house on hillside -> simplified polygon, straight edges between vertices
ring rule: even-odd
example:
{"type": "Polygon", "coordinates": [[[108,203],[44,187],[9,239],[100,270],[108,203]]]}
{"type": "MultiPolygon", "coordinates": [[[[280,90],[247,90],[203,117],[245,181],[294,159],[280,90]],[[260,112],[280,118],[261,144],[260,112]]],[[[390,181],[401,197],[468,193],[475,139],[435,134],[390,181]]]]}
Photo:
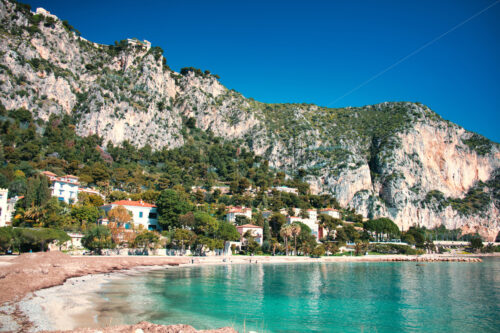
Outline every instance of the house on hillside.
{"type": "Polygon", "coordinates": [[[91,195],[95,195],[99,196],[103,199],[105,199],[105,196],[98,191],[94,189],[90,188],[78,188],[78,192],[81,193],[85,193],[91,195]]]}
{"type": "Polygon", "coordinates": [[[68,203],[76,203],[78,200],[78,193],[82,192],[84,193],[97,195],[104,199],[104,195],[94,189],[88,188],[83,188],[79,187],[80,185],[78,176],[68,175],[58,177],[56,174],[49,171],[45,171],[41,173],[46,176],[49,180],[50,184],[51,195],[57,197],[61,201],[68,203]]]}
{"type": "Polygon", "coordinates": [[[284,192],[293,194],[298,195],[298,190],[297,188],[293,188],[286,186],[275,186],[277,187],[272,187],[271,190],[275,190],[280,192],[284,192]]]}
{"type": "Polygon", "coordinates": [[[263,243],[263,227],[258,226],[250,224],[246,224],[244,225],[238,226],[236,227],[241,236],[241,241],[242,245],[246,240],[243,236],[248,231],[250,231],[253,236],[255,237],[255,240],[261,247],[263,243]]]}
{"type": "Polygon", "coordinates": [[[230,191],[230,187],[228,186],[212,186],[212,192],[216,190],[219,190],[220,192],[220,194],[228,194],[230,191]]]}
{"type": "Polygon", "coordinates": [[[71,175],[67,175],[60,177],[53,173],[49,171],[45,171],[41,173],[48,178],[50,183],[51,195],[57,197],[59,201],[63,201],[67,203],[76,203],[78,200],[78,194],[79,186],[78,177],[71,175]]]}
{"type": "Polygon", "coordinates": [[[320,214],[324,214],[332,217],[333,218],[341,219],[341,215],[339,211],[337,209],[331,208],[320,209],[320,214]]]}
{"type": "Polygon", "coordinates": [[[312,216],[315,218],[311,218],[311,214],[309,218],[304,218],[296,216],[287,216],[286,220],[287,224],[291,224],[299,222],[304,224],[308,226],[311,230],[311,232],[315,237],[317,241],[320,239],[319,232],[319,224],[317,219],[317,215],[316,214],[312,216]]]}
{"type": "Polygon", "coordinates": [[[268,219],[272,216],[273,212],[269,210],[264,210],[266,211],[262,211],[262,215],[264,219],[268,219]]]}
{"type": "Polygon", "coordinates": [[[226,221],[233,223],[236,221],[236,216],[243,216],[249,219],[253,218],[252,217],[252,210],[251,208],[243,207],[232,207],[230,206],[228,211],[226,215],[226,221]]]}
{"type": "Polygon", "coordinates": [[[129,200],[123,200],[117,201],[101,206],[102,209],[107,213],[112,209],[116,207],[121,206],[125,207],[128,211],[132,213],[132,217],[134,225],[142,225],[145,229],[150,230],[154,230],[161,231],[161,227],[158,222],[158,217],[157,208],[155,205],[147,203],[143,201],[133,201],[129,200]]]}

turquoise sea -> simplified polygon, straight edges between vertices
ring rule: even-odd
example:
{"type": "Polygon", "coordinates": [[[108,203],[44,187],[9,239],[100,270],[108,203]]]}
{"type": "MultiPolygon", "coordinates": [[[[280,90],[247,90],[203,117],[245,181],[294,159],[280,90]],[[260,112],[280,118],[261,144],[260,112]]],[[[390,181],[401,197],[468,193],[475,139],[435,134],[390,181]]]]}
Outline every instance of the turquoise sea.
{"type": "Polygon", "coordinates": [[[483,263],[459,263],[449,262],[416,264],[408,262],[352,263],[264,264],[170,268],[165,270],[148,272],[113,281],[105,285],[100,294],[98,321],[102,323],[134,323],[145,320],[161,324],[172,324],[185,323],[201,329],[231,326],[240,331],[279,332],[500,332],[500,258],[485,258],[483,263]]]}

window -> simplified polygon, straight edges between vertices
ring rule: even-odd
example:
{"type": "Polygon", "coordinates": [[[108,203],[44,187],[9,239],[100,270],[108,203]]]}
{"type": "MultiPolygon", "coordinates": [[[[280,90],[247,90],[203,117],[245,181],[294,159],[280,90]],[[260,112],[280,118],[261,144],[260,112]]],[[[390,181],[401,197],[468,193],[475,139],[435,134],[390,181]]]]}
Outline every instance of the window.
{"type": "Polygon", "coordinates": [[[148,225],[148,230],[156,230],[156,225],[148,225]]]}
{"type": "Polygon", "coordinates": [[[61,190],[59,191],[61,196],[62,194],[63,196],[63,192],[65,191],[61,190]]]}
{"type": "Polygon", "coordinates": [[[139,212],[139,218],[142,218],[143,216],[143,212],[139,212]]]}
{"type": "Polygon", "coordinates": [[[156,219],[157,217],[157,213],[153,212],[150,212],[148,217],[151,219],[156,219]]]}

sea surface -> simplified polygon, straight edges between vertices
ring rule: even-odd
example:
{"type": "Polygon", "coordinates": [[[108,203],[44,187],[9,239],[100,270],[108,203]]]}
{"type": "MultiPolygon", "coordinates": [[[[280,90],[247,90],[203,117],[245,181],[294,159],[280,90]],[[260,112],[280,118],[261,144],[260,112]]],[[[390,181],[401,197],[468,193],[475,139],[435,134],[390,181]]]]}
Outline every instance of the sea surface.
{"type": "Polygon", "coordinates": [[[101,324],[132,323],[145,320],[160,324],[189,324],[198,329],[204,329],[231,326],[240,331],[277,332],[500,332],[500,258],[485,258],[483,263],[440,262],[419,264],[408,262],[264,264],[181,267],[143,273],[139,275],[114,280],[104,285],[99,294],[97,319],[101,324]]]}

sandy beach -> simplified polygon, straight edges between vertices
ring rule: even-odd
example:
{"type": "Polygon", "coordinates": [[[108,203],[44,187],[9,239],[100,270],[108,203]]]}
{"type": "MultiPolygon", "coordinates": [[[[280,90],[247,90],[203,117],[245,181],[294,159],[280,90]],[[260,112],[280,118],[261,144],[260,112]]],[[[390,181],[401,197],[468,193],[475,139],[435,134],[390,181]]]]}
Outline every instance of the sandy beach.
{"type": "MultiPolygon", "coordinates": [[[[25,254],[18,256],[0,256],[0,279],[2,286],[0,293],[0,331],[33,332],[55,330],[73,330],[84,327],[91,329],[106,326],[110,332],[130,331],[130,326],[110,327],[121,323],[119,319],[111,318],[104,324],[96,322],[97,311],[95,305],[100,301],[97,294],[102,285],[114,279],[119,279],[153,269],[174,269],[179,266],[249,264],[326,262],[372,262],[395,261],[452,261],[475,262],[481,261],[474,256],[427,255],[420,256],[386,255],[325,257],[321,258],[274,256],[185,257],[151,257],[112,256],[108,257],[96,256],[73,257],[59,252],[25,254]]],[[[164,331],[165,327],[142,322],[145,331],[164,331]]],[[[179,326],[169,328],[169,332],[196,330],[191,327],[179,326]]]]}

